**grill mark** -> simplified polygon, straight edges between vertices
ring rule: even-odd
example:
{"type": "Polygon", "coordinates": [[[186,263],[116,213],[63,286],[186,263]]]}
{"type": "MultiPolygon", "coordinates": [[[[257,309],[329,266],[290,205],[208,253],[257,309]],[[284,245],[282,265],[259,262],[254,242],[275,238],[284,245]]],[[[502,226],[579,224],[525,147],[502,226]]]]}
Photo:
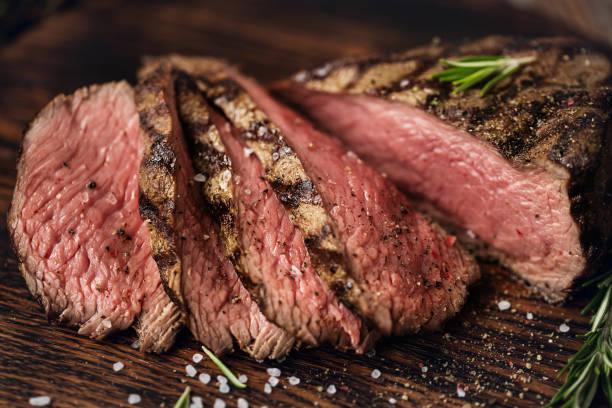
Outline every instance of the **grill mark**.
{"type": "MultiPolygon", "coordinates": [[[[233,126],[241,132],[248,146],[252,148],[264,167],[266,179],[288,212],[292,222],[300,231],[304,237],[313,267],[317,273],[340,300],[351,310],[363,318],[362,307],[368,307],[362,303],[360,286],[350,277],[344,256],[345,250],[339,238],[335,224],[323,206],[319,194],[303,168],[296,154],[286,143],[280,131],[255,104],[245,91],[234,81],[220,74],[218,80],[213,82],[210,78],[198,76],[198,86],[202,93],[220,109],[233,126]],[[317,211],[317,217],[303,217],[303,211],[309,205],[317,211]],[[289,168],[283,167],[286,162],[290,164],[289,168]]],[[[373,322],[363,319],[370,328],[374,327],[373,322]]]]}
{"type": "Polygon", "coordinates": [[[264,289],[262,285],[254,282],[249,276],[245,260],[242,256],[243,252],[240,242],[237,221],[237,212],[233,197],[231,173],[224,187],[215,179],[224,171],[231,171],[231,161],[225,153],[225,149],[217,130],[210,117],[208,104],[198,90],[193,81],[187,74],[181,71],[175,71],[176,96],[178,101],[178,113],[183,125],[189,153],[196,171],[206,177],[200,190],[206,204],[213,216],[213,220],[219,224],[226,255],[233,265],[242,283],[258,306],[262,308],[264,304],[264,289]]]}
{"type": "Polygon", "coordinates": [[[136,88],[136,102],[139,113],[145,148],[144,155],[139,174],[139,209],[141,216],[147,223],[151,237],[151,255],[157,264],[165,291],[173,301],[183,312],[187,309],[181,292],[181,264],[176,243],[174,225],[176,171],[176,158],[169,144],[173,130],[171,113],[164,96],[164,89],[168,81],[168,75],[163,66],[159,66],[155,71],[144,77],[136,88]]]}

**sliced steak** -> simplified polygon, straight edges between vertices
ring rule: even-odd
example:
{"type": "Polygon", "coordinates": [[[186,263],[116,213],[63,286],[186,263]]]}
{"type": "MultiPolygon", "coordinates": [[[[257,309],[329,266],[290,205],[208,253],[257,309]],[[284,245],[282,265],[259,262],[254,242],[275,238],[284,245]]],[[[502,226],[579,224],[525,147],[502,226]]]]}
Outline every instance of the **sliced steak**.
{"type": "Polygon", "coordinates": [[[187,134],[193,145],[194,164],[206,180],[203,184],[203,193],[221,225],[226,240],[232,249],[229,255],[244,278],[268,318],[285,328],[299,339],[311,345],[330,343],[341,349],[352,349],[362,353],[372,340],[360,319],[341,303],[315,272],[302,235],[290,220],[288,215],[264,177],[264,171],[259,161],[236,136],[239,132],[233,130],[227,121],[208,107],[196,84],[183,74],[178,80],[179,98],[187,134]]]}
{"type": "Polygon", "coordinates": [[[448,235],[421,214],[413,210],[407,200],[392,184],[373,169],[362,162],[354,153],[345,151],[337,141],[314,129],[307,121],[273,99],[253,81],[238,75],[233,75],[255,102],[281,130],[282,136],[296,153],[319,193],[338,230],[340,238],[345,245],[350,265],[356,280],[366,287],[376,308],[372,317],[383,334],[404,334],[414,332],[424,326],[437,329],[443,321],[457,312],[463,304],[467,295],[467,286],[479,276],[479,269],[473,258],[454,241],[454,237],[448,235]]]}
{"type": "Polygon", "coordinates": [[[25,134],[18,169],[18,175],[8,220],[12,241],[20,263],[20,269],[32,294],[41,302],[50,319],[68,325],[78,326],[80,334],[100,339],[112,332],[128,328],[136,318],[141,350],[160,352],[169,348],[181,326],[181,314],[165,293],[156,264],[150,254],[150,238],[145,224],[138,214],[138,170],[143,150],[140,127],[132,90],[126,82],[120,82],[80,89],[71,96],[58,96],[39,114],[25,134]]]}
{"type": "MultiPolygon", "coordinates": [[[[281,357],[290,351],[294,343],[294,338],[267,320],[241,283],[232,265],[226,256],[218,227],[203,210],[203,204],[179,121],[170,64],[153,63],[142,70],[137,91],[138,106],[145,137],[145,154],[140,173],[140,208],[142,216],[151,222],[153,256],[159,267],[170,294],[187,309],[189,317],[189,325],[194,337],[218,353],[232,351],[234,343],[257,359],[281,357]]],[[[181,104],[185,118],[188,106],[181,104]]]]}
{"type": "Polygon", "coordinates": [[[611,62],[602,54],[581,43],[566,39],[521,40],[501,37],[490,37],[461,46],[430,46],[388,56],[333,62],[309,72],[303,72],[277,87],[277,91],[297,105],[369,163],[385,174],[418,200],[424,200],[434,214],[450,226],[462,232],[461,239],[475,246],[482,255],[495,258],[541,290],[549,300],[561,300],[578,275],[597,267],[610,246],[612,234],[612,166],[609,128],[612,94],[609,86],[611,62]],[[537,60],[502,82],[482,99],[475,88],[452,96],[451,86],[430,79],[428,75],[441,69],[438,58],[456,58],[468,55],[536,56],[537,60]]]}

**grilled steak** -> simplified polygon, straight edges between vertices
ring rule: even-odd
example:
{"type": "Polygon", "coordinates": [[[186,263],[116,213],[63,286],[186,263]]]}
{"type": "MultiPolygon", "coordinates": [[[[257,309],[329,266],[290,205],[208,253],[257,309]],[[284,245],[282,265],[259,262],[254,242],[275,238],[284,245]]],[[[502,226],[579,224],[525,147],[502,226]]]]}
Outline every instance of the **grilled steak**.
{"type": "Polygon", "coordinates": [[[404,334],[417,331],[420,327],[438,328],[442,322],[457,312],[464,302],[468,287],[479,275],[478,267],[473,258],[436,225],[411,208],[406,198],[389,182],[373,169],[362,162],[354,153],[345,151],[338,142],[313,128],[307,121],[273,99],[253,81],[242,77],[236,78],[257,104],[280,129],[284,137],[300,159],[307,173],[311,178],[339,232],[340,239],[344,242],[351,270],[370,298],[372,315],[367,316],[374,321],[383,334],[404,334]]]}
{"type": "Polygon", "coordinates": [[[549,300],[561,300],[577,276],[598,266],[610,245],[611,229],[612,167],[609,126],[612,97],[608,84],[611,70],[610,61],[603,55],[576,41],[565,39],[522,40],[500,37],[491,37],[461,46],[430,46],[388,56],[337,61],[308,72],[302,72],[277,87],[277,91],[303,109],[323,127],[341,139],[346,145],[420,201],[427,202],[431,211],[448,225],[462,232],[461,239],[476,248],[481,255],[495,258],[541,290],[549,300]],[[439,58],[455,58],[468,55],[536,56],[537,60],[502,82],[482,99],[474,88],[453,97],[450,85],[431,80],[428,75],[441,69],[439,58]]]}
{"type": "Polygon", "coordinates": [[[353,349],[362,353],[372,340],[360,319],[342,304],[315,272],[301,233],[293,224],[264,177],[264,171],[259,161],[241,142],[237,131],[232,132],[231,126],[219,115],[209,109],[196,84],[184,74],[178,80],[179,98],[193,114],[181,116],[187,130],[187,137],[192,141],[195,166],[207,180],[203,185],[203,192],[212,210],[221,224],[228,247],[232,248],[230,256],[267,316],[304,342],[313,345],[331,343],[341,349],[353,349]]]}
{"type": "MultiPolygon", "coordinates": [[[[218,228],[203,210],[203,202],[194,179],[195,175],[178,118],[171,66],[163,62],[146,65],[139,75],[140,83],[137,89],[138,106],[145,137],[145,154],[140,171],[140,208],[142,216],[151,222],[153,255],[162,273],[162,277],[171,296],[189,311],[189,327],[196,338],[218,353],[232,350],[234,341],[256,359],[277,358],[289,352],[294,342],[293,338],[284,331],[267,321],[240,282],[231,264],[225,255],[218,228]]],[[[185,118],[188,113],[188,101],[181,100],[184,110],[185,118]]]]}
{"type": "Polygon", "coordinates": [[[128,328],[136,318],[141,350],[159,352],[168,349],[181,326],[181,315],[164,291],[157,267],[150,254],[150,238],[145,224],[138,214],[138,171],[143,149],[133,91],[124,81],[81,89],[71,96],[58,96],[39,114],[25,134],[15,190],[8,219],[9,228],[22,273],[31,292],[42,304],[50,319],[64,324],[78,326],[80,334],[100,339],[112,332],[128,328]]]}

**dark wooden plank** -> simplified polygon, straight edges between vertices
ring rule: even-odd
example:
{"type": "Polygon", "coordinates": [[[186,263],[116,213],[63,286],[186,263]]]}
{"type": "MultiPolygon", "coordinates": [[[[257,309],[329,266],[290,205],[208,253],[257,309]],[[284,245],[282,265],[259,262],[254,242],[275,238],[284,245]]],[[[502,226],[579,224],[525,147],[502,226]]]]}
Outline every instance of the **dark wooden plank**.
{"type": "MultiPolygon", "coordinates": [[[[560,25],[508,10],[503,19],[429,2],[378,1],[375,8],[365,0],[338,2],[315,1],[298,6],[291,2],[213,0],[205,3],[117,2],[104,0],[87,2],[53,17],[0,50],[0,283],[0,406],[27,406],[27,398],[41,394],[51,395],[55,407],[127,406],[127,396],[134,391],[144,398],[139,406],[171,406],[187,384],[209,405],[219,396],[233,407],[240,396],[255,406],[390,406],[389,399],[395,397],[398,406],[464,407],[489,406],[538,406],[548,400],[560,384],[555,374],[580,345],[573,336],[587,329],[587,320],[578,313],[588,294],[583,294],[563,307],[550,306],[530,295],[526,288],[495,267],[486,267],[485,278],[473,289],[466,308],[446,326],[446,331],[386,340],[377,346],[375,356],[354,356],[326,348],[297,351],[283,362],[254,362],[241,353],[223,358],[238,374],[247,373],[249,388],[222,395],[214,382],[205,385],[185,376],[183,369],[199,346],[185,333],[170,353],[159,356],[141,354],[130,347],[135,335],[129,332],[98,343],[78,336],[73,329],[50,326],[26,289],[10,247],[5,217],[15,176],[14,166],[23,127],[57,92],[71,92],[84,84],[122,78],[133,79],[141,55],[174,52],[219,55],[241,64],[245,70],[263,80],[272,80],[338,56],[405,48],[427,42],[436,35],[448,39],[495,33],[547,35],[568,33],[560,25]],[[282,369],[282,381],[269,396],[263,392],[268,366],[282,369]],[[512,309],[500,313],[496,304],[503,299],[511,301],[512,309]],[[569,333],[559,333],[558,326],[565,321],[572,327],[569,333]],[[120,360],[127,367],[114,374],[112,364],[120,360]],[[302,379],[297,387],[287,383],[289,374],[302,379]],[[369,376],[375,367],[383,373],[379,380],[369,376]],[[331,383],[338,388],[333,396],[324,391],[331,383]],[[465,389],[465,398],[458,397],[457,387],[465,389]],[[527,312],[533,313],[534,320],[526,320],[527,312]]],[[[196,366],[199,372],[218,373],[207,359],[196,366]]]]}

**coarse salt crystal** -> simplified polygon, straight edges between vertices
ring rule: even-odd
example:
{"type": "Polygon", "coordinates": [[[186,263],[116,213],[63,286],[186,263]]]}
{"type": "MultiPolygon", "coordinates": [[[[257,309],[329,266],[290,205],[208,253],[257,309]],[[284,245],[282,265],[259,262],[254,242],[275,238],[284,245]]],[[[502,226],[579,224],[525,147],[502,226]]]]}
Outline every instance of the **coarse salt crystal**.
{"type": "Polygon", "coordinates": [[[201,373],[198,378],[200,382],[205,383],[203,384],[207,384],[211,381],[211,377],[209,374],[205,373],[201,373]]]}
{"type": "Polygon", "coordinates": [[[300,382],[300,378],[299,378],[295,376],[292,376],[288,378],[289,383],[292,385],[298,385],[300,382]]]}
{"type": "Polygon", "coordinates": [[[334,394],[336,393],[336,389],[335,384],[334,386],[333,384],[328,386],[326,392],[329,394],[334,394]]]}
{"type": "Polygon", "coordinates": [[[377,369],[374,369],[371,373],[371,377],[375,379],[378,379],[381,375],[381,371],[377,369]]]}
{"type": "Polygon", "coordinates": [[[194,181],[199,182],[206,182],[206,176],[200,173],[198,173],[193,177],[194,181]]]}
{"type": "Polygon", "coordinates": [[[225,376],[221,375],[217,375],[217,381],[221,384],[225,384],[229,381],[228,380],[225,376]]]}
{"type": "Polygon", "coordinates": [[[428,371],[428,367],[426,366],[425,366],[421,367],[422,374],[423,373],[427,373],[428,371]]]}
{"type": "Polygon", "coordinates": [[[107,320],[103,320],[102,323],[103,326],[110,329],[111,327],[112,329],[112,322],[110,320],[106,319],[107,320]]]}
{"type": "Polygon", "coordinates": [[[249,406],[248,401],[243,398],[239,398],[237,402],[237,407],[240,408],[248,408],[249,406]]]}
{"type": "Polygon", "coordinates": [[[281,374],[281,370],[277,368],[268,368],[266,371],[268,375],[275,377],[279,377],[281,374]]]}
{"type": "Polygon", "coordinates": [[[534,315],[530,312],[529,311],[526,315],[526,317],[528,320],[532,320],[534,317],[534,315]]]}
{"type": "Polygon", "coordinates": [[[193,365],[189,364],[185,366],[186,373],[189,377],[193,377],[197,374],[197,370],[195,369],[193,365]]]}
{"type": "Polygon", "coordinates": [[[467,229],[466,234],[470,239],[474,239],[476,238],[476,234],[470,230],[468,230],[467,229]]]}
{"type": "Polygon", "coordinates": [[[203,402],[201,397],[194,396],[196,397],[192,397],[192,403],[190,406],[190,408],[203,408],[203,402]]]}
{"type": "Polygon", "coordinates": [[[229,393],[230,389],[229,385],[226,383],[222,383],[219,387],[219,391],[222,393],[229,393]]]}
{"type": "Polygon", "coordinates": [[[128,398],[128,402],[130,405],[134,405],[139,403],[141,402],[141,398],[140,395],[136,394],[130,394],[128,398]]]}
{"type": "Polygon", "coordinates": [[[131,343],[130,347],[134,349],[138,349],[140,347],[140,343],[139,340],[137,340],[132,343],[131,343]]]}
{"type": "Polygon", "coordinates": [[[195,353],[192,357],[192,360],[194,363],[198,363],[202,361],[203,357],[203,355],[199,353],[195,353]]]}
{"type": "Polygon", "coordinates": [[[48,396],[36,396],[38,397],[33,397],[29,399],[29,404],[33,406],[46,406],[50,404],[51,400],[52,399],[48,396]]]}
{"type": "Polygon", "coordinates": [[[505,300],[501,300],[503,301],[498,302],[498,307],[500,311],[504,311],[510,309],[511,305],[509,301],[505,300]]]}
{"type": "Polygon", "coordinates": [[[114,372],[118,372],[122,370],[124,368],[124,364],[121,362],[117,362],[113,364],[113,368],[114,372]]]}
{"type": "Polygon", "coordinates": [[[279,378],[277,377],[271,377],[268,379],[268,383],[273,387],[275,387],[279,382],[279,378]]]}
{"type": "Polygon", "coordinates": [[[243,374],[238,377],[239,381],[243,384],[247,383],[248,379],[249,378],[245,375],[243,374]]]}
{"type": "Polygon", "coordinates": [[[458,397],[463,398],[466,396],[466,393],[462,388],[458,387],[457,389],[457,393],[458,397]]]}
{"type": "Polygon", "coordinates": [[[564,323],[559,326],[559,331],[562,333],[567,333],[570,329],[570,327],[566,324],[564,323]]]}
{"type": "Polygon", "coordinates": [[[246,147],[243,148],[244,156],[245,158],[248,157],[254,152],[253,149],[246,147]]]}
{"type": "Polygon", "coordinates": [[[393,405],[397,403],[397,400],[394,398],[389,398],[389,403],[393,405]]]}
{"type": "Polygon", "coordinates": [[[270,384],[268,383],[267,382],[264,386],[264,391],[266,394],[270,394],[272,392],[272,388],[270,384]]]}
{"type": "Polygon", "coordinates": [[[291,268],[292,272],[297,276],[301,276],[302,274],[301,270],[294,265],[292,265],[291,268]]]}
{"type": "Polygon", "coordinates": [[[216,398],[214,403],[213,408],[225,408],[226,406],[226,404],[222,399],[216,398]]]}

